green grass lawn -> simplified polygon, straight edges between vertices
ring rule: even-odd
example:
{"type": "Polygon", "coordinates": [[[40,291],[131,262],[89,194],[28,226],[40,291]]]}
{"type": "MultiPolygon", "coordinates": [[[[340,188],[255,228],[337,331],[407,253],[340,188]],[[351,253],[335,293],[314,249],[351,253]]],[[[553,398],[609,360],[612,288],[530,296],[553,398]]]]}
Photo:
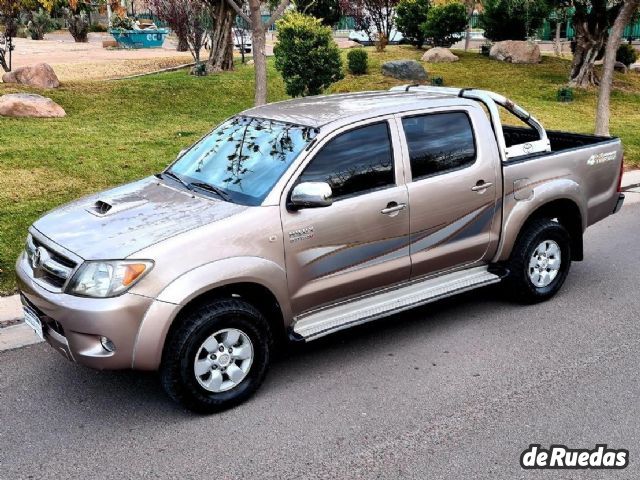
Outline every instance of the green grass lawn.
{"type": "MultiPolygon", "coordinates": [[[[44,92],[67,110],[67,118],[49,120],[27,119],[0,119],[0,270],[0,293],[7,294],[15,290],[14,263],[22,247],[28,226],[43,213],[72,199],[157,172],[174,159],[177,153],[225,118],[251,106],[253,98],[253,69],[240,65],[235,72],[201,78],[192,77],[181,71],[123,81],[66,83],[59,90],[44,92]]],[[[569,105],[555,102],[556,90],[566,82],[569,65],[567,60],[545,57],[541,65],[523,66],[504,64],[473,54],[460,53],[461,62],[426,66],[431,76],[443,76],[446,86],[488,88],[508,96],[532,112],[549,128],[589,133],[594,129],[595,91],[577,92],[575,101],[569,105]]],[[[640,166],[640,75],[630,74],[616,76],[616,90],[612,99],[612,133],[621,137],[626,145],[626,160],[629,165],[640,166]]],[[[409,47],[392,47],[381,55],[370,49],[370,74],[355,78],[348,76],[332,88],[333,92],[382,89],[401,83],[380,75],[380,62],[395,58],[420,58],[421,52],[409,47]]],[[[281,78],[271,69],[270,101],[286,98],[281,78]]],[[[0,94],[22,91],[37,91],[0,84],[0,94]]]]}

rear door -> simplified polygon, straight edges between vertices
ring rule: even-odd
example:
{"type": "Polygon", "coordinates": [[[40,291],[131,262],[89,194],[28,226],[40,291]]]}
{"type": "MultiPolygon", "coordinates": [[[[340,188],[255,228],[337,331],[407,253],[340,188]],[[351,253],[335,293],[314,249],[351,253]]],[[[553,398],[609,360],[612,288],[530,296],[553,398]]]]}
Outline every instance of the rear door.
{"type": "Polygon", "coordinates": [[[321,143],[312,157],[299,171],[289,183],[281,204],[288,283],[294,315],[328,304],[407,280],[410,274],[408,193],[404,182],[403,165],[397,130],[392,116],[362,123],[342,129],[321,143]],[[330,207],[294,210],[287,208],[287,200],[292,189],[300,182],[326,182],[332,187],[334,202],[330,207]]]}
{"type": "Polygon", "coordinates": [[[499,240],[500,220],[496,214],[498,201],[502,193],[499,155],[494,136],[483,109],[461,106],[444,110],[432,110],[398,117],[404,154],[410,207],[412,278],[419,277],[485,261],[499,240]]]}

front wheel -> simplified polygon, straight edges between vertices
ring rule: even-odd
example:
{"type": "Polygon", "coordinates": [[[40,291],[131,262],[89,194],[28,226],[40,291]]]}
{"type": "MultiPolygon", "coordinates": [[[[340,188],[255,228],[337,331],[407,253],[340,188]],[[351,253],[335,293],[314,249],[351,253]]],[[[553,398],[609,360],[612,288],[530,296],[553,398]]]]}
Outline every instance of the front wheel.
{"type": "Polygon", "coordinates": [[[189,409],[201,413],[211,413],[236,406],[251,396],[258,388],[265,377],[269,362],[272,341],[269,326],[263,315],[250,304],[240,299],[221,299],[201,307],[187,315],[167,341],[160,373],[163,387],[169,396],[189,409]]]}
{"type": "Polygon", "coordinates": [[[571,239],[566,229],[560,223],[542,218],[527,225],[519,237],[509,262],[509,274],[505,280],[510,294],[515,299],[524,303],[535,303],[547,300],[554,296],[561,288],[568,274],[571,263],[571,239]]]}

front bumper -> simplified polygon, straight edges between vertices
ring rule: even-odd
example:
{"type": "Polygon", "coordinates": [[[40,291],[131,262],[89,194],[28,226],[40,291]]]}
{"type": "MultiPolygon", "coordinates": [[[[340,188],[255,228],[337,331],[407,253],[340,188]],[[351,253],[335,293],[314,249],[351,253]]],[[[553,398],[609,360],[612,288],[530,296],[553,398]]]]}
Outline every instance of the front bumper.
{"type": "Polygon", "coordinates": [[[18,285],[23,303],[29,305],[36,313],[42,322],[45,340],[68,359],[95,369],[125,369],[132,368],[135,345],[139,328],[147,311],[154,301],[148,297],[127,293],[115,298],[100,299],[79,297],[60,293],[49,292],[34,282],[28,273],[28,267],[23,253],[18,260],[16,267],[18,285]],[[103,348],[100,339],[103,335],[114,343],[116,351],[110,352],[103,348]]]}

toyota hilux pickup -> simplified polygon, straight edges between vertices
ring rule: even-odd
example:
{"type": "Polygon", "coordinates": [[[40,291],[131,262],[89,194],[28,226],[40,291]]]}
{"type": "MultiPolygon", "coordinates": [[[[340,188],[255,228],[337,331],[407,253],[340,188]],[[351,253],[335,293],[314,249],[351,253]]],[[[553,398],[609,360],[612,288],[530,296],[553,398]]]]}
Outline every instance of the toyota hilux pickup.
{"type": "Polygon", "coordinates": [[[623,154],[620,139],[545,130],[531,114],[500,95],[483,90],[409,86],[385,91],[310,97],[252,108],[225,121],[184,152],[162,173],[63,205],[37,220],[29,229],[25,250],[17,261],[18,282],[26,321],[56,350],[73,362],[98,369],[157,370],[168,396],[197,412],[213,412],[236,405],[254,393],[264,379],[274,348],[288,341],[308,342],[340,330],[476,288],[502,282],[509,297],[528,304],[547,300],[557,293],[569,273],[571,262],[583,260],[584,229],[621,209],[624,198],[620,188],[623,154]]]}

